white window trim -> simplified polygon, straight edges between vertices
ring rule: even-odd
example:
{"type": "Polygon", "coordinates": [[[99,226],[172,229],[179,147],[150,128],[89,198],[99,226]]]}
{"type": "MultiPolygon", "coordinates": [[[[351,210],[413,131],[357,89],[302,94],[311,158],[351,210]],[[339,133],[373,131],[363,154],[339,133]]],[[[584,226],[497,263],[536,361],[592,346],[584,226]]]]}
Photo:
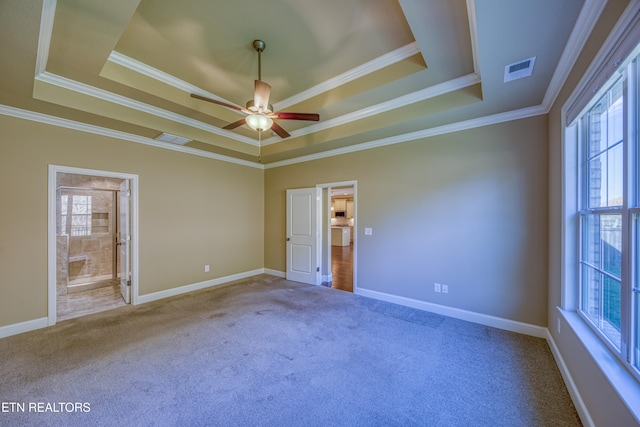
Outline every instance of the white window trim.
{"type": "MultiPolygon", "coordinates": [[[[640,1],[632,0],[596,56],[593,62],[561,109],[561,198],[561,258],[561,291],[560,306],[556,308],[558,314],[574,332],[596,365],[617,393],[632,415],[640,422],[640,382],[625,363],[609,349],[605,343],[581,317],[578,313],[580,292],[578,252],[579,208],[579,180],[575,170],[580,170],[579,147],[579,127],[574,119],[583,115],[575,113],[577,104],[585,99],[584,93],[588,90],[596,99],[603,88],[593,86],[594,80],[611,63],[618,59],[611,56],[631,33],[637,41],[638,21],[640,14],[640,1]],[[573,123],[568,123],[568,114],[570,110],[573,123]]],[[[589,109],[589,105],[582,104],[578,108],[583,111],[589,109]]],[[[629,160],[633,153],[629,153],[629,160]]]]}

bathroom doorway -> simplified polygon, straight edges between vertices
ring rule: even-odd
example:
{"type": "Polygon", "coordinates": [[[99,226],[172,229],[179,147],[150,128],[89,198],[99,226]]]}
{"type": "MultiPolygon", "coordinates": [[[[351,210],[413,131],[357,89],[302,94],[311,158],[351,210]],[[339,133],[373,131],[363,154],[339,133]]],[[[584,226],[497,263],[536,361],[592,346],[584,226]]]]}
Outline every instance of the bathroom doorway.
{"type": "MultiPolygon", "coordinates": [[[[122,204],[128,202],[121,194],[121,187],[131,179],[121,175],[110,175],[102,171],[70,170],[66,168],[59,168],[49,176],[55,186],[50,182],[50,200],[53,195],[53,226],[55,237],[54,245],[50,247],[50,264],[53,250],[55,259],[53,289],[50,276],[49,289],[49,324],[59,320],[65,320],[127,305],[126,297],[130,295],[131,273],[122,267],[131,265],[130,259],[122,261],[121,253],[131,253],[120,250],[122,244],[131,245],[130,237],[121,238],[120,229],[130,229],[131,219],[129,206],[124,210],[122,204]],[[121,290],[121,283],[125,285],[126,295],[121,290]]],[[[50,205],[50,227],[52,221],[50,205]]]]}

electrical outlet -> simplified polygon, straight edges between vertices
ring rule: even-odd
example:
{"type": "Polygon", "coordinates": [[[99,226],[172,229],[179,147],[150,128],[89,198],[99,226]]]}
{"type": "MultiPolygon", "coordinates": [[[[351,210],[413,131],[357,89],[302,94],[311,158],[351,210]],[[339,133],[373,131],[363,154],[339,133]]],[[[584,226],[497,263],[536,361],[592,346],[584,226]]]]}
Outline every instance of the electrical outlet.
{"type": "Polygon", "coordinates": [[[372,228],[365,228],[364,231],[365,231],[365,235],[372,235],[372,228]]]}
{"type": "Polygon", "coordinates": [[[442,285],[439,283],[434,283],[434,290],[436,293],[440,293],[442,290],[442,285]]]}
{"type": "Polygon", "coordinates": [[[204,267],[204,271],[207,272],[211,271],[210,270],[210,265],[205,265],[204,267]]]}
{"type": "Polygon", "coordinates": [[[559,316],[557,319],[557,330],[558,334],[560,334],[561,326],[561,322],[559,316]]]}
{"type": "Polygon", "coordinates": [[[448,285],[444,284],[441,285],[442,293],[448,293],[448,285]]]}

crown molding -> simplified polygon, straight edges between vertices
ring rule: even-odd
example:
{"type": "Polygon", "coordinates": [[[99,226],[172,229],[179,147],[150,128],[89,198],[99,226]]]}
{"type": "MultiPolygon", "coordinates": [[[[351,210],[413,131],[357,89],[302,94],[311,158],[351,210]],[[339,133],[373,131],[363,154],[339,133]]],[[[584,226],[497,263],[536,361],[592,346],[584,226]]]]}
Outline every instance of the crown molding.
{"type": "Polygon", "coordinates": [[[274,111],[280,111],[288,107],[302,102],[360,78],[401,61],[414,55],[420,52],[416,42],[412,42],[400,48],[394,50],[354,68],[321,83],[297,94],[274,104],[274,111]]]}
{"type": "Polygon", "coordinates": [[[480,127],[547,114],[543,106],[540,105],[468,120],[404,134],[367,142],[314,154],[266,164],[264,169],[269,169],[346,154],[385,146],[408,142],[440,135],[467,130],[480,127]]]}
{"type": "Polygon", "coordinates": [[[265,166],[255,162],[243,160],[231,157],[192,148],[159,141],[154,139],[102,127],[79,122],[45,114],[17,108],[5,105],[0,105],[0,115],[8,116],[12,117],[65,128],[137,143],[150,146],[198,156],[223,161],[229,163],[261,169],[265,166]]]}
{"type": "Polygon", "coordinates": [[[547,113],[542,105],[522,109],[464,121],[381,139],[328,151],[267,164],[265,165],[255,162],[247,161],[192,148],[159,141],[149,138],[88,124],[0,104],[0,114],[17,118],[94,134],[142,144],[150,146],[222,161],[229,163],[261,169],[269,169],[346,154],[391,145],[408,142],[431,137],[490,125],[542,115],[547,113]]]}
{"type": "MultiPolygon", "coordinates": [[[[291,138],[299,137],[349,123],[419,102],[474,85],[480,83],[480,80],[476,74],[468,74],[468,75],[428,87],[418,91],[414,92],[353,112],[290,132],[291,138]]],[[[263,141],[262,147],[279,142],[281,138],[272,137],[263,141]]]]}
{"type": "MultiPolygon", "coordinates": [[[[413,42],[390,52],[321,83],[273,105],[276,111],[301,102],[384,68],[419,53],[417,43],[413,42]]],[[[169,74],[122,54],[113,50],[108,60],[130,70],[154,79],[188,93],[195,93],[202,96],[210,97],[222,102],[233,104],[229,101],[169,74]]]]}
{"type": "MultiPolygon", "coordinates": [[[[116,51],[112,51],[108,58],[108,61],[155,80],[178,89],[187,93],[193,93],[204,97],[208,97],[218,101],[230,104],[234,103],[178,78],[125,55],[116,51]]],[[[229,110],[237,113],[242,114],[235,110],[229,110]]]]}
{"type": "Polygon", "coordinates": [[[56,7],[57,5],[57,0],[43,0],[42,4],[42,8],[40,28],[38,40],[35,75],[37,76],[44,72],[45,72],[48,59],[49,51],[53,28],[56,7]]]}
{"type": "Polygon", "coordinates": [[[481,78],[480,67],[480,61],[478,53],[478,38],[477,21],[475,5],[475,0],[467,0],[467,9],[472,53],[474,71],[478,78],[481,78]]]}
{"type": "Polygon", "coordinates": [[[259,143],[255,140],[185,116],[175,113],[101,89],[60,76],[45,71],[36,77],[36,80],[59,87],[132,109],[158,117],[196,128],[217,135],[255,146],[259,143]]]}
{"type": "MultiPolygon", "coordinates": [[[[180,152],[262,169],[304,162],[454,132],[548,113],[553,105],[589,35],[608,0],[585,0],[562,56],[540,105],[509,112],[492,115],[351,146],[265,165],[186,147],[161,142],[148,138],[33,112],[0,105],[1,114],[116,138],[180,152]]],[[[46,72],[57,0],[43,0],[43,4],[35,73],[38,80],[144,112],[255,146],[258,141],[159,108],[46,72]]],[[[480,71],[478,67],[477,34],[475,11],[475,0],[467,0],[475,73],[336,118],[292,132],[292,138],[364,118],[436,96],[438,92],[445,93],[480,82],[480,71]]],[[[420,50],[414,42],[366,63],[277,104],[278,109],[297,103],[411,56],[420,50]]],[[[226,100],[154,68],[114,51],[108,59],[117,64],[148,76],[186,92],[195,93],[225,102],[226,100]]],[[[262,142],[264,146],[279,141],[276,137],[262,142]]]]}
{"type": "Polygon", "coordinates": [[[546,112],[549,112],[557,98],[576,61],[604,8],[608,0],[585,0],[575,25],[572,31],[555,70],[542,102],[546,112]]]}
{"type": "MultiPolygon", "coordinates": [[[[602,65],[608,55],[614,47],[616,43],[621,37],[640,7],[640,0],[631,0],[627,7],[612,30],[607,37],[572,92],[566,100],[562,107],[562,116],[565,120],[567,112],[572,105],[576,102],[578,98],[586,89],[591,80],[596,73],[598,68],[602,65]]],[[[600,0],[602,1],[606,3],[606,0],[600,0]]]]}

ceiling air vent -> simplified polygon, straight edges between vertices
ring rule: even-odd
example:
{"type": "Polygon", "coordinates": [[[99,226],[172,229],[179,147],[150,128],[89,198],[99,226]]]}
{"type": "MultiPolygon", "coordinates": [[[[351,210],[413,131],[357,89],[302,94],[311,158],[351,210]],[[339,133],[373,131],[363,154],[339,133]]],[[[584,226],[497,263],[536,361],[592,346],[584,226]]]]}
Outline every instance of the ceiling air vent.
{"type": "Polygon", "coordinates": [[[531,76],[536,57],[531,57],[531,58],[508,65],[505,67],[504,78],[504,82],[507,82],[518,79],[531,76]]]}
{"type": "Polygon", "coordinates": [[[160,141],[176,144],[179,145],[183,145],[193,140],[186,138],[174,135],[167,133],[162,133],[162,134],[153,139],[160,141]]]}

